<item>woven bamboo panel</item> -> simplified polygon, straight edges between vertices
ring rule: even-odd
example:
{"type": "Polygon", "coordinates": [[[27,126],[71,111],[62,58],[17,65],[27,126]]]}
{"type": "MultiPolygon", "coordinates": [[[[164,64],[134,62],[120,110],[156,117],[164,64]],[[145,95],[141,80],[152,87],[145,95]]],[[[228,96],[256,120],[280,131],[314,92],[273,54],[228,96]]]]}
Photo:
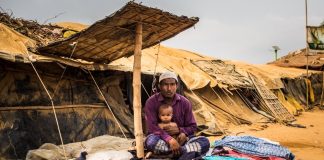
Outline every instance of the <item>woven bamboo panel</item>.
{"type": "Polygon", "coordinates": [[[251,79],[258,93],[262,98],[266,105],[264,109],[262,109],[266,111],[275,117],[278,121],[283,122],[291,122],[295,120],[294,116],[288,112],[288,110],[284,107],[276,96],[272,93],[270,89],[269,89],[263,84],[259,81],[257,77],[250,73],[249,74],[251,79]]]}
{"type": "Polygon", "coordinates": [[[143,37],[142,50],[172,37],[185,30],[191,27],[200,20],[196,17],[190,18],[183,16],[177,16],[161,10],[144,6],[133,2],[129,2],[122,8],[113,14],[95,23],[85,30],[80,32],[65,40],[52,43],[37,50],[42,54],[70,57],[78,59],[83,59],[89,61],[104,63],[108,63],[119,58],[132,55],[134,50],[135,42],[135,28],[137,23],[140,22],[143,24],[143,37]],[[77,42],[75,49],[72,55],[73,46],[72,44],[77,42]]]}

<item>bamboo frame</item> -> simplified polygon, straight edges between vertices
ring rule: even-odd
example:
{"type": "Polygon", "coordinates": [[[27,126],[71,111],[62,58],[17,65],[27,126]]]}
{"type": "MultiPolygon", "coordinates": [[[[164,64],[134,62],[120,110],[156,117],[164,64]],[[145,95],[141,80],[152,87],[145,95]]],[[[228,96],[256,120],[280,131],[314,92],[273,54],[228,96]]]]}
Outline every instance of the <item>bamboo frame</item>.
{"type": "MultiPolygon", "coordinates": [[[[0,111],[5,111],[22,110],[51,110],[53,109],[49,106],[16,106],[12,107],[0,107],[0,111]]],[[[102,105],[69,105],[55,106],[55,108],[56,110],[61,109],[78,108],[106,108],[106,105],[105,107],[103,103],[102,105]]]]}
{"type": "Polygon", "coordinates": [[[324,71],[322,71],[322,89],[321,93],[320,106],[319,107],[320,109],[324,109],[323,104],[324,88],[324,71]]]}
{"type": "Polygon", "coordinates": [[[167,12],[162,11],[162,10],[141,5],[134,2],[130,2],[122,8],[113,14],[95,23],[86,29],[66,39],[52,43],[46,46],[37,48],[42,55],[55,55],[67,57],[71,49],[70,44],[74,42],[78,41],[78,47],[75,51],[75,53],[72,58],[81,59],[101,63],[107,63],[122,57],[132,55],[134,48],[134,33],[136,23],[142,23],[142,36],[144,40],[142,44],[142,49],[153,46],[165,40],[173,37],[179,33],[195,25],[200,19],[196,17],[189,18],[184,16],[177,16],[167,12]],[[97,46],[94,50],[92,46],[97,46]]]}
{"type": "Polygon", "coordinates": [[[133,100],[134,120],[134,124],[136,144],[137,156],[137,158],[143,158],[144,156],[144,152],[143,133],[142,126],[141,107],[142,107],[141,102],[141,59],[142,39],[142,23],[137,23],[136,28],[135,46],[134,55],[133,76],[133,100]]]}
{"type": "MultiPolygon", "coordinates": [[[[307,24],[308,26],[308,15],[307,4],[307,0],[305,0],[305,17],[306,33],[306,50],[305,48],[306,55],[305,53],[306,57],[306,79],[308,79],[309,72],[308,74],[309,67],[308,63],[309,59],[308,61],[309,55],[308,55],[309,53],[308,44],[307,40],[308,42],[307,24]]],[[[309,92],[308,94],[309,90],[307,83],[306,86],[306,108],[309,109],[309,92]]]]}

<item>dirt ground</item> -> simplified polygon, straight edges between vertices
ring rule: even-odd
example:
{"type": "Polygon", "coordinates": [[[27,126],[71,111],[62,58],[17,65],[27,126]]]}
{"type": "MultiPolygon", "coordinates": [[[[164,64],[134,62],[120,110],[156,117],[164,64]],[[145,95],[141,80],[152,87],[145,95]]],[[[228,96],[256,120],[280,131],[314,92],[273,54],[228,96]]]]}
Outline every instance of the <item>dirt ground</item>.
{"type": "MultiPolygon", "coordinates": [[[[283,146],[288,147],[292,153],[296,156],[296,160],[324,160],[324,110],[315,109],[315,110],[304,112],[299,116],[295,118],[298,120],[294,123],[302,125],[307,128],[300,128],[287,126],[280,124],[273,124],[269,123],[265,124],[257,124],[249,126],[242,126],[229,129],[230,135],[250,135],[258,137],[267,138],[271,140],[279,142],[283,146]]],[[[223,137],[211,137],[211,139],[219,139],[223,137]]]]}

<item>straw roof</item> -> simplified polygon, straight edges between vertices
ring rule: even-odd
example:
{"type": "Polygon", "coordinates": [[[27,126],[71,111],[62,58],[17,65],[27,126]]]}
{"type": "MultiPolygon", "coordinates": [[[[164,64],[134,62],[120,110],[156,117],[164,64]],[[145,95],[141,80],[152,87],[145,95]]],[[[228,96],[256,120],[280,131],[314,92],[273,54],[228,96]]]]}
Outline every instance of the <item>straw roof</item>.
{"type": "Polygon", "coordinates": [[[191,27],[199,21],[198,17],[190,18],[183,16],[178,16],[159,10],[159,9],[147,7],[133,2],[129,2],[122,8],[110,16],[95,23],[85,30],[74,35],[68,39],[56,42],[44,47],[38,49],[41,54],[49,54],[68,57],[71,55],[73,48],[70,44],[77,42],[72,58],[81,59],[89,61],[104,63],[108,63],[119,58],[132,55],[135,47],[135,32],[136,24],[140,21],[143,25],[143,30],[142,37],[143,41],[142,46],[143,49],[147,48],[172,37],[184,30],[191,27]]]}

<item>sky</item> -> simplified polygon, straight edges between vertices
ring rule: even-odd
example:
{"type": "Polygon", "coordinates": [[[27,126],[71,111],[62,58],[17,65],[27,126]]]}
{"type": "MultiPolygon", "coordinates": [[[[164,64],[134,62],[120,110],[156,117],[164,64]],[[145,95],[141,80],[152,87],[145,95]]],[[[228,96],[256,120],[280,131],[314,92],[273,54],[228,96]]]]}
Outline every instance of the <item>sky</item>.
{"type": "MultiPolygon", "coordinates": [[[[183,32],[172,38],[161,43],[163,45],[174,48],[179,48],[225,60],[236,60],[256,64],[263,64],[274,60],[275,56],[272,46],[279,46],[278,57],[284,56],[290,52],[305,48],[306,44],[306,38],[305,28],[306,24],[305,7],[305,0],[175,0],[135,0],[135,2],[148,6],[160,9],[180,16],[183,15],[190,17],[199,17],[199,22],[193,27],[183,32]]],[[[90,25],[97,21],[102,19],[124,6],[129,1],[125,0],[0,0],[0,9],[9,13],[13,13],[13,16],[26,19],[35,20],[40,23],[48,22],[52,23],[65,21],[82,23],[90,25]]],[[[308,25],[317,26],[324,21],[324,0],[308,0],[308,25]]]]}

